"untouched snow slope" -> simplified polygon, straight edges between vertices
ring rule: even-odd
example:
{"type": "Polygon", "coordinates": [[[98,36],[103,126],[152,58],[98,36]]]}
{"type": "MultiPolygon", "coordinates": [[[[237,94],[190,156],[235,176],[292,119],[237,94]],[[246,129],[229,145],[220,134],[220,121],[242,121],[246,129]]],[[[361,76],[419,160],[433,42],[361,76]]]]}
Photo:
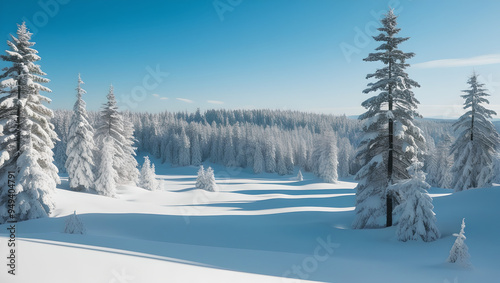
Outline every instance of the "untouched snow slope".
{"type": "Polygon", "coordinates": [[[92,194],[70,191],[65,176],[55,195],[57,209],[50,218],[26,221],[17,224],[18,256],[17,276],[7,274],[7,225],[0,225],[0,254],[4,262],[0,268],[0,282],[288,282],[302,282],[306,280],[330,282],[494,282],[500,278],[500,246],[497,239],[500,231],[500,222],[496,219],[500,212],[497,202],[500,198],[500,187],[466,191],[451,195],[449,190],[431,188],[442,238],[433,243],[413,242],[402,243],[396,240],[395,228],[364,230],[351,230],[350,225],[354,216],[354,182],[346,181],[327,185],[306,172],[303,182],[296,182],[293,175],[283,177],[272,174],[255,175],[246,170],[226,168],[215,165],[214,169],[220,192],[207,192],[194,189],[197,167],[172,168],[165,166],[157,166],[157,174],[163,181],[161,191],[149,191],[131,186],[120,186],[116,199],[92,194]],[[467,220],[466,234],[473,267],[467,270],[445,262],[463,217],[467,220]],[[87,228],[87,235],[72,235],[62,233],[66,219],[75,209],[87,228]]]}

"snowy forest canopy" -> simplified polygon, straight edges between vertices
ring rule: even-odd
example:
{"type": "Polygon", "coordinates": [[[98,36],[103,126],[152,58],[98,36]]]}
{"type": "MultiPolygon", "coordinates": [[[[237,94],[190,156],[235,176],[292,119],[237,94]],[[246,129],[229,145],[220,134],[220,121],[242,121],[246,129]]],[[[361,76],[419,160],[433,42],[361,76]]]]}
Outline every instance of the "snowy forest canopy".
{"type": "MultiPolygon", "coordinates": [[[[356,149],[359,144],[362,132],[362,122],[348,117],[295,111],[269,110],[209,110],[202,112],[198,110],[194,113],[178,112],[146,113],[125,112],[123,117],[134,124],[137,151],[148,153],[164,162],[168,162],[175,166],[200,165],[204,160],[228,166],[251,168],[255,172],[274,172],[284,175],[293,173],[293,169],[296,165],[321,177],[320,166],[314,156],[323,154],[325,143],[321,141],[325,135],[333,133],[337,149],[338,169],[338,177],[345,177],[356,174],[360,166],[355,157],[356,149]],[[263,164],[261,169],[255,161],[261,155],[263,159],[263,164]],[[258,149],[262,154],[255,154],[258,149]]],[[[453,142],[455,134],[452,127],[453,121],[441,120],[419,119],[416,124],[423,130],[427,146],[424,171],[428,171],[428,182],[432,185],[438,186],[442,177],[435,175],[444,174],[427,168],[435,168],[440,161],[438,153],[443,151],[442,144],[453,142]]],[[[66,146],[69,123],[73,111],[65,110],[56,110],[52,120],[60,140],[55,145],[55,162],[61,173],[65,172],[66,146]]],[[[95,127],[98,117],[98,112],[88,111],[89,121],[95,127]]]]}

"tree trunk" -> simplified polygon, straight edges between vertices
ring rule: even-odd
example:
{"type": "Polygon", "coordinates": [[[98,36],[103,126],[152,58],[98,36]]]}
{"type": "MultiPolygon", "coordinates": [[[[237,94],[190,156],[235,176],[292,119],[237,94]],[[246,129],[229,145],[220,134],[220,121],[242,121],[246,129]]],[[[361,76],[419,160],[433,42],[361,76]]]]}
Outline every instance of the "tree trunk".
{"type": "MultiPolygon", "coordinates": [[[[388,185],[392,185],[393,165],[393,146],[394,139],[393,132],[394,122],[392,118],[389,121],[388,129],[389,133],[389,141],[388,164],[388,185]]],[[[386,204],[387,208],[386,215],[386,227],[392,226],[392,212],[393,200],[391,194],[387,192],[386,199],[386,204]]],[[[393,108],[392,89],[391,85],[389,83],[389,97],[388,110],[392,112],[393,108]]],[[[389,61],[389,80],[391,77],[391,73],[392,73],[391,69],[392,65],[389,61]]]]}
{"type": "Polygon", "coordinates": [[[18,84],[18,92],[17,119],[17,127],[16,131],[17,139],[17,147],[16,160],[19,155],[20,155],[21,145],[21,106],[19,103],[19,102],[21,99],[21,83],[19,79],[18,84]]]}

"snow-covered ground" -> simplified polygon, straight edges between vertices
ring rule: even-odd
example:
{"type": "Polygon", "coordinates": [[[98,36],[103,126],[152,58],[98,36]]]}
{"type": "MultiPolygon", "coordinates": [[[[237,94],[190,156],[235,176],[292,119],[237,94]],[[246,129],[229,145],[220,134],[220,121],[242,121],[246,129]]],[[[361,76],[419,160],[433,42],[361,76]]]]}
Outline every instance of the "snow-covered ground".
{"type": "Polygon", "coordinates": [[[117,199],[69,190],[65,176],[55,195],[56,209],[52,217],[17,223],[18,257],[17,276],[7,275],[7,225],[0,225],[0,254],[3,259],[0,269],[0,282],[243,282],[298,282],[303,279],[326,282],[497,282],[500,277],[500,246],[498,242],[500,227],[499,187],[467,191],[451,195],[449,190],[431,188],[439,226],[442,236],[437,242],[397,242],[394,228],[366,230],[351,230],[350,225],[354,216],[354,181],[344,181],[334,184],[323,183],[311,174],[305,173],[303,182],[296,182],[293,177],[270,174],[255,175],[246,170],[215,166],[215,175],[221,191],[212,193],[194,189],[197,167],[172,168],[153,160],[157,166],[157,174],[163,181],[163,191],[149,191],[131,186],[119,186],[117,199]],[[445,262],[463,217],[466,217],[466,234],[473,267],[467,270],[445,262]],[[75,209],[88,230],[86,235],[63,234],[66,219],[75,209]]]}

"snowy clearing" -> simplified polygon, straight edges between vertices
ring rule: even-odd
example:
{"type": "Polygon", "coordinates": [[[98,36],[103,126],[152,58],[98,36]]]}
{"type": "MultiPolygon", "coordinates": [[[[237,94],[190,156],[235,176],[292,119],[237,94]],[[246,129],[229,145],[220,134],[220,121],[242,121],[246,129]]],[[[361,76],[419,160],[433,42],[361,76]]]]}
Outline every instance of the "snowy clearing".
{"type": "MultiPolygon", "coordinates": [[[[451,195],[451,190],[431,188],[441,236],[437,242],[397,242],[394,227],[386,229],[354,230],[350,228],[354,216],[355,182],[343,181],[336,184],[323,183],[310,173],[305,173],[303,182],[294,181],[294,176],[278,176],[274,174],[253,174],[246,170],[226,168],[212,164],[220,192],[210,192],[194,189],[198,167],[171,168],[167,165],[158,166],[157,173],[162,180],[163,191],[149,191],[133,186],[119,186],[117,199],[69,190],[65,176],[55,195],[56,209],[50,218],[31,220],[17,224],[18,254],[17,276],[8,276],[4,266],[0,274],[0,282],[297,282],[301,279],[325,282],[492,282],[500,276],[498,255],[500,248],[496,243],[500,225],[495,219],[499,212],[495,201],[500,198],[499,187],[467,191],[451,195]],[[467,222],[467,242],[471,256],[472,269],[464,269],[445,262],[455,239],[451,233],[458,233],[463,216],[467,222]],[[75,209],[86,227],[87,235],[63,234],[65,220],[75,209]]],[[[7,255],[6,232],[7,225],[1,225],[0,254],[7,255]]]]}

